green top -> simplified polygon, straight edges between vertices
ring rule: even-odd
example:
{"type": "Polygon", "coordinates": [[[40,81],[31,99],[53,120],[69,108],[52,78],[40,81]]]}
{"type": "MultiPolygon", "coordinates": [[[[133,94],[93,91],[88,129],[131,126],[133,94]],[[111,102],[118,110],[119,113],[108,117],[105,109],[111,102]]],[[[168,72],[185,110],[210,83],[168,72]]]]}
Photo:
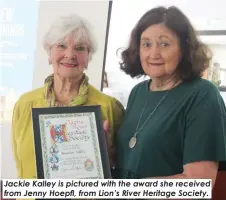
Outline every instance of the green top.
{"type": "Polygon", "coordinates": [[[202,79],[197,79],[190,82],[183,82],[169,92],[137,136],[137,142],[135,148],[129,148],[129,141],[136,131],[137,125],[144,106],[147,100],[147,105],[140,123],[138,129],[142,126],[144,122],[155,108],[167,91],[150,91],[149,88],[150,81],[145,81],[135,86],[130,95],[124,121],[119,132],[117,142],[117,157],[115,178],[140,178],[166,176],[179,174],[183,172],[183,165],[197,161],[222,161],[225,165],[226,157],[226,111],[224,102],[217,88],[209,81],[202,79]]]}

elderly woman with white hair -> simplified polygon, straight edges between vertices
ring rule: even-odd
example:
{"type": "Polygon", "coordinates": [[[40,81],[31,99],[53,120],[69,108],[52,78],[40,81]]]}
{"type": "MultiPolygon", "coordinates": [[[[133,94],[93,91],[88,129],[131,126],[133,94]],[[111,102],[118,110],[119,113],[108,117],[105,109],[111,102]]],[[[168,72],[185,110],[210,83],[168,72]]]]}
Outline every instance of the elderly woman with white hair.
{"type": "Polygon", "coordinates": [[[118,130],[124,114],[124,109],[117,99],[106,95],[99,91],[89,84],[88,78],[84,72],[87,68],[92,56],[95,51],[95,43],[86,22],[78,16],[74,15],[59,18],[58,20],[54,22],[45,36],[43,44],[45,50],[47,51],[49,59],[49,64],[51,64],[53,69],[53,74],[47,77],[43,87],[34,90],[23,94],[15,104],[12,123],[12,128],[13,150],[15,158],[18,175],[19,178],[36,178],[36,173],[35,156],[33,140],[32,117],[32,108],[39,107],[79,106],[94,105],[101,105],[103,120],[108,123],[103,123],[106,130],[110,127],[110,133],[112,137],[112,142],[110,148],[114,146],[113,137],[118,130]]]}

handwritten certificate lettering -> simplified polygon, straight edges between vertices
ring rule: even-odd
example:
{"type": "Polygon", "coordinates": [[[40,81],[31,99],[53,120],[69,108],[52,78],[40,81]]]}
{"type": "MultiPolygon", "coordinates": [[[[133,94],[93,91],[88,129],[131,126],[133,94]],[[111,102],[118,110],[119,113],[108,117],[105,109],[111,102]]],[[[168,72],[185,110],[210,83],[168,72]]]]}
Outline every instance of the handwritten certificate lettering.
{"type": "Polygon", "coordinates": [[[44,178],[51,179],[75,179],[79,178],[92,179],[100,179],[105,178],[102,160],[103,156],[100,152],[104,150],[100,146],[99,136],[95,112],[76,112],[74,113],[64,113],[44,114],[40,114],[38,117],[39,122],[40,138],[41,147],[39,149],[37,146],[38,143],[36,142],[36,154],[41,149],[43,170],[44,178]]]}

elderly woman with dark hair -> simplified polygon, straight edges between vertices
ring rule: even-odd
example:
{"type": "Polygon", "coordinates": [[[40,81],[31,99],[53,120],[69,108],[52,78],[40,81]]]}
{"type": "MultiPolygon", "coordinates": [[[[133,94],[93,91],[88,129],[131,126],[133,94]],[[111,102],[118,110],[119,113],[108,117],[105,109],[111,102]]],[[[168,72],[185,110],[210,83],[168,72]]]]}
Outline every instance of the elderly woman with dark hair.
{"type": "Polygon", "coordinates": [[[132,32],[129,45],[122,53],[122,58],[121,69],[132,77],[136,77],[144,75],[149,76],[151,80],[143,81],[134,87],[130,95],[124,121],[118,135],[117,143],[116,164],[114,174],[115,178],[168,178],[172,179],[195,178],[207,178],[212,179],[214,184],[219,167],[226,161],[226,109],[222,98],[217,88],[209,81],[202,79],[202,73],[208,67],[210,59],[210,52],[207,47],[198,40],[194,29],[188,19],[180,10],[175,7],[166,8],[162,7],[158,7],[151,10],[144,14],[138,22],[132,32]]]}
{"type": "Polygon", "coordinates": [[[49,30],[44,37],[43,46],[47,53],[49,62],[53,69],[53,73],[47,77],[42,87],[28,92],[21,96],[15,105],[12,123],[12,131],[13,149],[19,178],[36,178],[36,170],[34,148],[32,122],[31,112],[34,107],[51,107],[74,106],[81,106],[100,105],[103,119],[109,123],[104,123],[104,129],[108,129],[108,125],[111,127],[109,135],[111,139],[109,149],[109,154],[112,155],[114,148],[114,135],[118,132],[124,113],[124,108],[115,98],[108,96],[99,91],[91,85],[85,71],[88,67],[90,61],[96,50],[95,40],[93,38],[89,24],[87,21],[76,15],[71,15],[58,18],[51,26],[49,30]]]}

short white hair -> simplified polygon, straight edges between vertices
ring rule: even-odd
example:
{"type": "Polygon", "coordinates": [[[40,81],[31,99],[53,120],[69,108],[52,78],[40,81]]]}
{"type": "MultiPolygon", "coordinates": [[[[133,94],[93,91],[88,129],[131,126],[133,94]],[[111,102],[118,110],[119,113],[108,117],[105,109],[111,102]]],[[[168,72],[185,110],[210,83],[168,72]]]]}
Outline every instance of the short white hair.
{"type": "Polygon", "coordinates": [[[80,42],[84,43],[88,45],[90,60],[94,52],[96,52],[97,46],[96,42],[92,33],[91,32],[91,25],[88,21],[77,15],[72,15],[59,17],[58,19],[54,21],[50,27],[50,28],[46,34],[45,34],[43,42],[43,46],[46,52],[49,54],[52,46],[59,43],[63,42],[65,39],[65,37],[72,35],[74,33],[76,34],[74,34],[76,38],[74,38],[76,42],[80,42]]]}

